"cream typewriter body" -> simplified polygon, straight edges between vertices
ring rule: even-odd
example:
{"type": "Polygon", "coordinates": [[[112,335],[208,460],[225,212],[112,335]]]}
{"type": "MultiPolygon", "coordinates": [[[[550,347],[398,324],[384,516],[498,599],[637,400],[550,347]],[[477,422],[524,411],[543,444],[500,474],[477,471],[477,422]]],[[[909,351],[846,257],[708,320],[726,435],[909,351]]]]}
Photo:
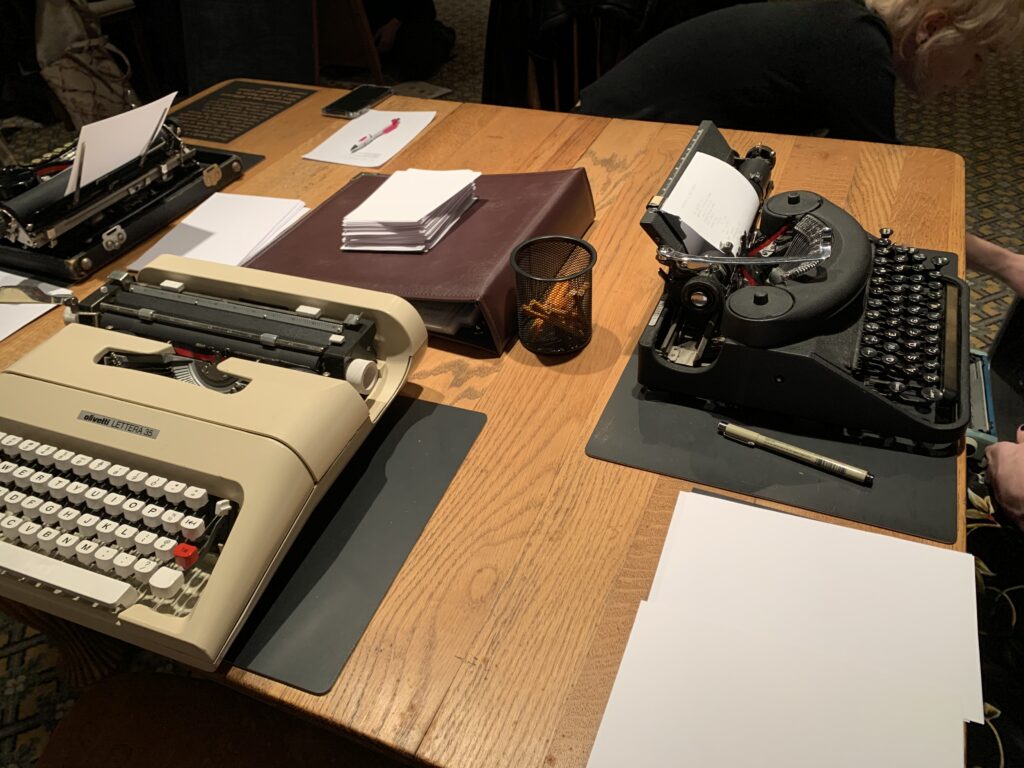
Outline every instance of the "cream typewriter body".
{"type": "Polygon", "coordinates": [[[391,295],[257,271],[163,256],[138,275],[103,287],[115,296],[109,306],[82,304],[73,322],[0,375],[0,594],[203,669],[215,669],[306,518],[401,388],[427,341],[422,321],[408,303],[391,295]],[[298,334],[328,329],[330,342],[321,348],[267,331],[246,342],[246,332],[195,319],[225,307],[254,323],[271,316],[298,334]],[[361,357],[337,361],[332,374],[301,363],[345,342],[349,327],[362,330],[361,357]],[[159,339],[163,322],[201,335],[191,352],[159,339]],[[116,329],[115,317],[154,328],[154,339],[116,329]],[[172,317],[159,302],[165,296],[183,309],[172,317]],[[164,309],[133,308],[128,300],[154,301],[164,309]],[[217,361],[210,352],[217,342],[229,353],[217,361]],[[266,363],[279,354],[284,364],[266,363]]]}

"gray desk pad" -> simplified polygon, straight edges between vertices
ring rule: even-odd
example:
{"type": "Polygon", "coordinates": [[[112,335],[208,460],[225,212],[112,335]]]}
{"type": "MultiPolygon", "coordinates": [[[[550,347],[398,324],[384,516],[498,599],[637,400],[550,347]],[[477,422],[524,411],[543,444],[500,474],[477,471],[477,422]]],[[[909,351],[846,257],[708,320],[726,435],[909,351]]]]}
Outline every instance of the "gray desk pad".
{"type": "Polygon", "coordinates": [[[485,414],[406,398],[397,398],[309,518],[229,652],[228,663],[315,694],[323,694],[331,688],[486,421],[485,414]]]}
{"type": "Polygon", "coordinates": [[[589,456],[718,488],[733,491],[948,544],[956,539],[956,456],[934,457],[788,432],[775,424],[723,411],[707,410],[644,392],[637,383],[637,361],[635,352],[623,373],[585,449],[589,456]],[[876,478],[870,489],[760,449],[751,448],[718,435],[716,426],[720,420],[733,421],[762,433],[870,471],[876,478]]]}

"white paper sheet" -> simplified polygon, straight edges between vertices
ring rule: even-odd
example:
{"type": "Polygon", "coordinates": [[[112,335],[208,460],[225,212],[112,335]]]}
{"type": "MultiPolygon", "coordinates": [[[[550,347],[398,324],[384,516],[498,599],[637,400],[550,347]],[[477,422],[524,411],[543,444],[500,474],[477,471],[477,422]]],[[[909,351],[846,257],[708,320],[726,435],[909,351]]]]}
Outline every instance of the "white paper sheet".
{"type": "Polygon", "coordinates": [[[411,112],[370,111],[344,125],[330,137],[304,156],[308,159],[362,167],[378,167],[389,161],[420,133],[436,115],[434,111],[411,112]],[[351,148],[360,138],[383,128],[396,118],[400,120],[399,127],[390,133],[382,136],[357,152],[352,153],[351,148]]]}
{"type": "Polygon", "coordinates": [[[973,558],[962,553],[814,521],[704,495],[680,494],[648,601],[640,607],[589,762],[590,768],[700,765],[704,768],[785,765],[790,768],[846,767],[963,766],[963,718],[982,715],[973,583],[973,558]]]}
{"type": "Polygon", "coordinates": [[[128,269],[139,270],[159,255],[166,253],[225,264],[241,265],[247,262],[308,210],[301,200],[221,193],[215,193],[194,210],[168,233],[131,264],[128,269]]]}
{"type": "Polygon", "coordinates": [[[147,147],[165,118],[177,94],[173,92],[162,98],[127,112],[82,126],[79,135],[78,146],[68,179],[65,196],[74,192],[77,186],[84,186],[132,160],[140,157],[147,147]]]}
{"type": "MultiPolygon", "coordinates": [[[[27,304],[23,305],[13,304],[0,304],[0,341],[5,339],[55,307],[55,305],[49,305],[27,304]]],[[[67,294],[71,293],[68,289],[43,283],[5,272],[0,271],[0,286],[10,286],[28,282],[35,284],[50,295],[67,294]]]]}
{"type": "Polygon", "coordinates": [[[909,768],[963,768],[963,725],[955,702],[939,694],[927,681],[922,685],[898,672],[881,678],[854,656],[841,665],[812,637],[781,643],[776,636],[685,618],[676,604],[642,603],[588,762],[588,768],[735,768],[742,766],[801,768],[909,768]]]}
{"type": "Polygon", "coordinates": [[[974,592],[974,560],[968,554],[816,521],[700,494],[680,494],[648,600],[685,605],[697,615],[727,624],[735,620],[788,636],[811,636],[864,661],[872,669],[894,666],[913,671],[921,678],[944,677],[958,698],[963,719],[984,722],[974,592]]]}
{"type": "Polygon", "coordinates": [[[662,210],[678,217],[687,236],[685,242],[688,253],[695,254],[710,249],[718,251],[724,243],[732,243],[738,252],[742,238],[754,221],[759,203],[758,196],[750,182],[731,165],[712,156],[697,152],[662,205],[662,210]]]}

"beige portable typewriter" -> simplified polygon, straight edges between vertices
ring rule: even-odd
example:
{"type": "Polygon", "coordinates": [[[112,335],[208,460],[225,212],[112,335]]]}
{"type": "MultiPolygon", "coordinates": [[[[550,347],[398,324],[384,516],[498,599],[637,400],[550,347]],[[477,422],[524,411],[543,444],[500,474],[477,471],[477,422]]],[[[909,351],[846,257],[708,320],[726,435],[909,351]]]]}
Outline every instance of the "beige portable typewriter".
{"type": "Polygon", "coordinates": [[[0,375],[0,595],[204,669],[216,668],[308,515],[402,387],[427,341],[423,323],[410,304],[394,295],[164,255],[138,274],[116,273],[96,293],[66,309],[67,326],[0,375]]]}

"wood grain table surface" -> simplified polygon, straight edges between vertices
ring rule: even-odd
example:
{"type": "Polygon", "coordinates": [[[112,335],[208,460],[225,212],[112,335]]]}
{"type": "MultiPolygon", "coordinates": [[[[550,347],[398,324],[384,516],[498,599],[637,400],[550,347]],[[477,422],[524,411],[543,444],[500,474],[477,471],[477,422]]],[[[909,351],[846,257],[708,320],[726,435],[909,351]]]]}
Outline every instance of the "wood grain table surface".
{"type": "MultiPolygon", "coordinates": [[[[640,217],[695,130],[691,127],[481,105],[391,97],[379,109],[437,111],[435,119],[383,172],[413,167],[503,173],[585,167],[592,187],[597,217],[586,237],[599,253],[594,275],[594,340],[581,354],[554,364],[543,362],[517,344],[501,357],[486,357],[452,346],[432,345],[405,389],[408,395],[486,413],[484,429],[332,689],[319,697],[235,668],[222,670],[228,681],[243,690],[424,763],[460,767],[585,766],[637,608],[650,586],[676,495],[690,483],[589,458],[583,449],[638,339],[662,286],[652,243],[639,226],[640,217]]],[[[776,150],[775,189],[812,189],[848,210],[869,232],[891,225],[897,242],[964,253],[964,169],[961,157],[941,150],[724,130],[735,150],[766,143],[776,150]]],[[[317,88],[317,92],[223,147],[267,156],[227,191],[301,199],[311,207],[322,202],[362,169],[305,160],[300,157],[343,125],[319,111],[344,91],[317,88]]],[[[0,366],[5,367],[61,327],[60,312],[51,312],[0,345],[0,366]]],[[[75,290],[81,297],[155,241],[156,236],[75,290]]],[[[955,549],[964,549],[964,512],[961,498],[955,549]]],[[[965,486],[965,461],[960,456],[957,488],[965,486]]],[[[847,525],[851,523],[797,510],[799,514],[847,525]]]]}

